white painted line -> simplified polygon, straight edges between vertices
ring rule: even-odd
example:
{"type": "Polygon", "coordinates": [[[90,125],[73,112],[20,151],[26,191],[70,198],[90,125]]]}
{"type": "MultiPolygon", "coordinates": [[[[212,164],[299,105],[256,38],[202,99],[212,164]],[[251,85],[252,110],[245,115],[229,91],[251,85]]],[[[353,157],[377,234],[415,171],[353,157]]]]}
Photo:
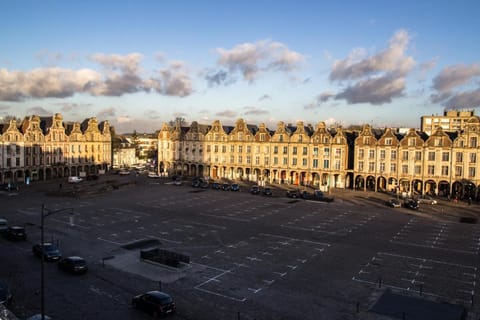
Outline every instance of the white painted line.
{"type": "Polygon", "coordinates": [[[221,297],[231,300],[239,302],[245,302],[246,300],[246,298],[241,299],[225,295],[221,294],[220,293],[208,290],[202,288],[194,287],[194,289],[207,293],[221,297]]]}
{"type": "Polygon", "coordinates": [[[117,242],[108,240],[98,237],[97,238],[97,239],[105,242],[113,244],[120,245],[120,246],[124,244],[117,242]]]}
{"type": "Polygon", "coordinates": [[[211,227],[212,228],[224,230],[227,229],[225,226],[221,226],[212,224],[209,224],[194,222],[186,220],[178,219],[174,219],[171,221],[178,221],[182,223],[187,223],[195,225],[211,227]]]}
{"type": "Polygon", "coordinates": [[[389,242],[399,244],[412,246],[425,248],[429,248],[447,251],[457,252],[460,253],[475,254],[479,251],[471,251],[455,249],[438,247],[439,246],[425,245],[421,245],[416,243],[397,241],[392,240],[389,242]]]}
{"type": "Polygon", "coordinates": [[[262,290],[262,288],[255,289],[251,288],[248,288],[248,290],[249,290],[255,293],[255,294],[262,290]]]}
{"type": "Polygon", "coordinates": [[[477,268],[476,267],[459,264],[446,262],[437,260],[427,259],[402,255],[386,253],[384,252],[378,252],[379,255],[391,256],[396,257],[411,259],[413,259],[423,261],[428,261],[436,263],[441,264],[447,265],[460,267],[475,270],[476,272],[477,268]]]}
{"type": "Polygon", "coordinates": [[[274,283],[276,281],[274,280],[264,280],[262,281],[268,285],[270,285],[274,283]]]}
{"type": "Polygon", "coordinates": [[[215,218],[231,220],[243,222],[252,222],[248,219],[243,219],[230,217],[217,215],[208,214],[204,213],[200,213],[200,215],[205,216],[213,217],[215,218]]]}
{"type": "Polygon", "coordinates": [[[282,272],[284,273],[278,272],[272,272],[275,274],[280,275],[278,276],[283,277],[288,273],[286,272],[282,272]]]}
{"type": "Polygon", "coordinates": [[[264,235],[264,236],[281,238],[286,239],[308,243],[321,245],[330,247],[330,244],[326,243],[319,242],[306,240],[302,239],[298,239],[284,236],[278,235],[268,234],[262,233],[259,235],[264,235]]]}
{"type": "Polygon", "coordinates": [[[177,244],[181,244],[183,243],[182,241],[168,240],[170,239],[161,238],[157,238],[157,239],[168,242],[177,244]]]}

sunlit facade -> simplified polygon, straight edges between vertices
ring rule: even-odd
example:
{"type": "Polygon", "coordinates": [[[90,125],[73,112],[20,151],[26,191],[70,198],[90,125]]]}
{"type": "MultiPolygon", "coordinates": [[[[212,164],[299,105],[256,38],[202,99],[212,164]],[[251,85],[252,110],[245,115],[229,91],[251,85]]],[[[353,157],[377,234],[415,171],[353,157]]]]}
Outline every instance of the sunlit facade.
{"type": "Polygon", "coordinates": [[[0,183],[30,182],[37,180],[45,180],[63,177],[98,173],[107,170],[111,166],[112,160],[110,127],[108,121],[98,122],[96,118],[89,118],[81,123],[75,122],[64,122],[62,115],[58,113],[51,117],[41,117],[34,115],[27,117],[20,123],[13,119],[7,124],[1,125],[0,140],[0,183]]]}

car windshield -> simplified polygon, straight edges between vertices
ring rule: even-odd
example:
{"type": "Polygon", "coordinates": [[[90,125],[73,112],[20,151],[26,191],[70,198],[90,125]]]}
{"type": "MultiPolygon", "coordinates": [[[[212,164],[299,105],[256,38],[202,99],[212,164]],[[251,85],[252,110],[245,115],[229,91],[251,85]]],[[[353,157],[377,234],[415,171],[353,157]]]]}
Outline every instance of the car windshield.
{"type": "Polygon", "coordinates": [[[161,304],[163,305],[167,305],[171,303],[173,302],[171,301],[173,301],[171,297],[165,297],[166,298],[162,298],[160,301],[161,304]]]}
{"type": "Polygon", "coordinates": [[[51,252],[58,251],[57,247],[55,245],[51,244],[44,244],[44,250],[47,252],[51,252]]]}

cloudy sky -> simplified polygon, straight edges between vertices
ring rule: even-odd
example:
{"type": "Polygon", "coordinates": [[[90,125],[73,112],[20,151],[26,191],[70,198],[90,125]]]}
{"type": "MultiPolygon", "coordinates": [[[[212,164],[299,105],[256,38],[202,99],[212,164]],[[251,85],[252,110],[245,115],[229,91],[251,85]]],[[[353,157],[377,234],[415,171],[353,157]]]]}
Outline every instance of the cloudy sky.
{"type": "Polygon", "coordinates": [[[91,116],[112,122],[118,132],[154,132],[164,123],[182,116],[189,124],[192,120],[209,125],[216,119],[229,126],[241,117],[251,124],[264,123],[273,130],[279,121],[294,123],[300,120],[313,125],[322,120],[331,125],[371,124],[375,126],[420,127],[420,115],[439,114],[448,108],[480,109],[480,2],[476,0],[443,1],[321,1],[182,1],[105,1],[72,1],[0,1],[0,116],[14,115],[20,118],[33,114],[48,116],[60,111],[66,120],[80,121],[91,116]]]}

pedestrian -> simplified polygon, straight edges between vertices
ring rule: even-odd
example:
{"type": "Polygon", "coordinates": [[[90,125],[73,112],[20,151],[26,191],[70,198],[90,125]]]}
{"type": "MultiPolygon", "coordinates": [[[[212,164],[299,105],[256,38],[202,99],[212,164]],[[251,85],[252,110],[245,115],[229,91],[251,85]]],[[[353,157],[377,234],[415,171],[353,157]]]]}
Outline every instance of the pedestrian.
{"type": "Polygon", "coordinates": [[[468,205],[471,205],[472,203],[472,199],[470,196],[468,199],[468,205]]]}

